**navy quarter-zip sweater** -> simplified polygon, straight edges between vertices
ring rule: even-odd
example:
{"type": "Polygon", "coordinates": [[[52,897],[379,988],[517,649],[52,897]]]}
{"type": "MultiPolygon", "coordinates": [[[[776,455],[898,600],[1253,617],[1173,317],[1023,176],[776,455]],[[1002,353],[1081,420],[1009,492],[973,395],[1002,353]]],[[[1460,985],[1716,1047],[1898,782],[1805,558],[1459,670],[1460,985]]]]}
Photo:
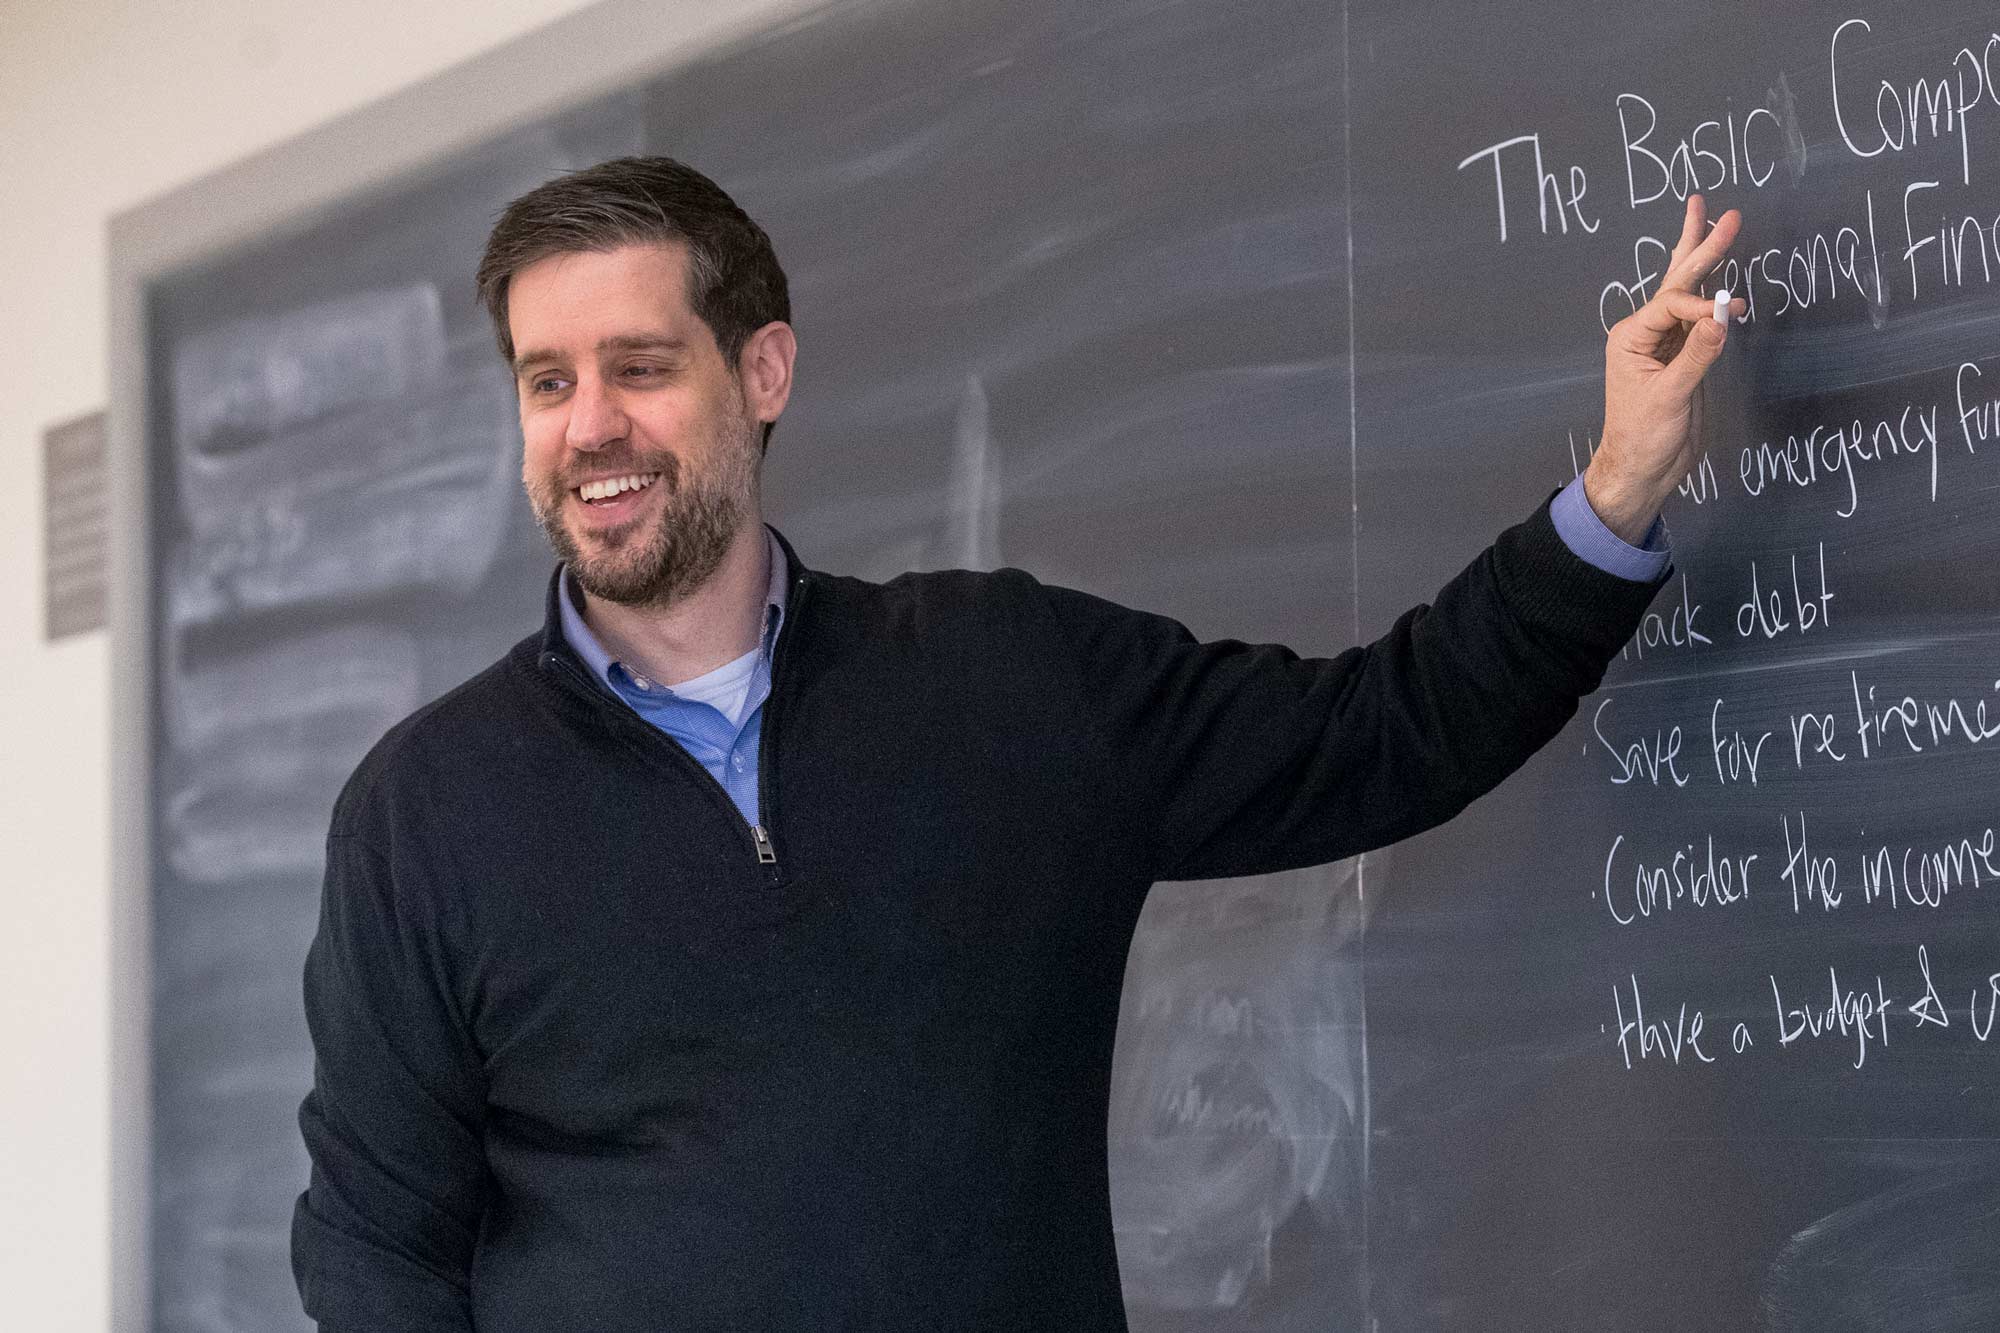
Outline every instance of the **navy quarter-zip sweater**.
{"type": "Polygon", "coordinates": [[[793,579],[761,745],[761,840],[712,777],[678,746],[593,684],[562,634],[553,578],[544,631],[388,732],[361,763],[334,807],[320,922],[304,971],[316,1080],[299,1113],[313,1175],[294,1212],[293,1261],[306,1309],[327,1333],[654,1333],[659,1330],[1124,1330],[1106,1165],[1106,1112],[1121,978],[1139,909],[1153,881],[1274,872],[1353,855],[1437,824],[1503,778],[1562,726],[1634,628],[1655,588],[1598,571],[1564,547],[1543,505],[1377,643],[1323,661],[1236,642],[1201,644],[1176,623],[1008,572],[912,574],[883,585],[807,571],[786,546],[793,579]]]}

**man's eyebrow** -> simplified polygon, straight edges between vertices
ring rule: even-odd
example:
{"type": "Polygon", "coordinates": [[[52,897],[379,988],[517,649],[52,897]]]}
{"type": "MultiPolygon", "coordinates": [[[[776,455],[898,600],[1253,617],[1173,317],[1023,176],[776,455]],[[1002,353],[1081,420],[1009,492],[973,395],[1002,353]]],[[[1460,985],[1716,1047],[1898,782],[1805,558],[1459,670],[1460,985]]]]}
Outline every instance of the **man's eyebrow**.
{"type": "MultiPolygon", "coordinates": [[[[649,333],[639,334],[613,335],[600,341],[595,348],[598,353],[629,351],[654,351],[677,352],[684,351],[688,345],[686,339],[673,335],[649,333]]],[[[562,360],[561,354],[552,350],[535,349],[517,354],[513,362],[513,371],[517,377],[526,373],[531,366],[541,363],[562,360]]]]}

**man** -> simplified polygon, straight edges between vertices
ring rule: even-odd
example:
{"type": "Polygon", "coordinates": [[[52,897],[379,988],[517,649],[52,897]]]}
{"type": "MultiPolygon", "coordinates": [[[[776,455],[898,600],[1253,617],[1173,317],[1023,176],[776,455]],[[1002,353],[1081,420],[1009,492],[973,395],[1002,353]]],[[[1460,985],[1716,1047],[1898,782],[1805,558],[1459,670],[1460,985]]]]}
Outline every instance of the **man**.
{"type": "Polygon", "coordinates": [[[493,232],[478,280],[517,383],[528,497],[558,556],[543,627],[487,670],[393,728],[362,762],[334,808],[321,922],[304,975],[317,1078],[299,1118],[315,1166],[294,1218],[293,1262],[307,1311],[328,1331],[1124,1329],[1108,1194],[1104,1123],[1121,978],[1139,907],[1154,880],[1266,873],[1352,855],[1439,823],[1501,779],[1562,726],[1642,615],[1666,564],[1654,524],[1663,498],[1694,461],[1691,401],[1724,336],[1695,287],[1731,242],[1733,212],[1708,233],[1697,196],[1662,292],[1610,336],[1603,442],[1583,483],[1541,508],[1377,643],[1322,662],[1238,643],[1198,644],[1179,625],[1009,572],[911,575],[883,585],[813,572],[760,518],[760,460],[790,393],[795,352],[784,278],[762,230],[698,172],[658,157],[613,161],[551,182],[510,205],[493,232]]]}

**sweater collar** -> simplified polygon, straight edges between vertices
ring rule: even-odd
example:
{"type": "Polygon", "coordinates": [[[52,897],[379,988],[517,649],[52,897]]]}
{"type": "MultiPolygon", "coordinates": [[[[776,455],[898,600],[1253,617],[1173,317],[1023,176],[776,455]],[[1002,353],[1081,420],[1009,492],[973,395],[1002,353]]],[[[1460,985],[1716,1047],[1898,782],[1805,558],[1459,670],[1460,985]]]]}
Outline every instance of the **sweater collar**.
{"type": "MultiPolygon", "coordinates": [[[[566,566],[558,561],[551,573],[545,594],[545,618],[537,660],[545,667],[556,656],[566,654],[589,668],[589,664],[566,637],[564,631],[565,610],[563,600],[569,594],[566,566]]],[[[809,576],[788,540],[776,528],[766,525],[766,530],[774,541],[782,560],[783,584],[779,584],[779,561],[774,561],[771,596],[780,607],[796,602],[797,595],[809,576]]]]}

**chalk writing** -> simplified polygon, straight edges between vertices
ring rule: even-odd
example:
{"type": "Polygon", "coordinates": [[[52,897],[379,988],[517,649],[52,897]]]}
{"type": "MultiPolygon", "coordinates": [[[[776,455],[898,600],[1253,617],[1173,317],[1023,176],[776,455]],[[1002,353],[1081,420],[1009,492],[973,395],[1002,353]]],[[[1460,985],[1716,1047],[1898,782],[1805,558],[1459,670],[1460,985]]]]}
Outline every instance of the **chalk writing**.
{"type": "Polygon", "coordinates": [[[1928,948],[1919,944],[1918,952],[1922,986],[1922,994],[1908,1006],[1906,1012],[1915,1017],[1919,1025],[1950,1026],[1949,1016],[1936,989],[1932,976],[1928,948]]]}
{"type": "Polygon", "coordinates": [[[1701,853],[1693,841],[1675,850],[1664,866],[1633,860],[1629,888],[1622,887],[1624,872],[1619,853],[1626,840],[1622,833],[1615,838],[1604,865],[1602,892],[1605,908],[1619,925],[1631,925],[1643,919],[1677,910],[1727,907],[1748,901],[1750,894],[1750,866],[1759,859],[1756,853],[1717,856],[1714,835],[1706,836],[1701,853]]]}
{"type": "Polygon", "coordinates": [[[1618,772],[1609,779],[1613,785],[1624,785],[1640,777],[1657,787],[1662,775],[1666,775],[1674,787],[1685,787],[1690,778],[1678,768],[1683,742],[1680,726],[1656,730],[1653,735],[1622,744],[1612,741],[1603,731],[1602,718],[1613,702],[1609,697],[1599,703],[1592,720],[1593,732],[1606,753],[1610,755],[1618,772]]]}
{"type": "Polygon", "coordinates": [[[1988,1041],[1993,1031],[1996,1011],[2000,1011],[2000,972],[1989,974],[1984,987],[1974,987],[1968,1009],[1973,1034],[1982,1043],[1988,1041]],[[1986,1017],[1982,1024],[1979,1015],[1982,994],[1985,1001],[1986,1017]]]}
{"type": "Polygon", "coordinates": [[[1507,210],[1503,154],[1526,147],[1532,164],[1532,174],[1535,179],[1539,226],[1542,233],[1547,234],[1550,228],[1550,203],[1555,203],[1555,219],[1561,232],[1567,233],[1572,216],[1584,233],[1596,233],[1601,221],[1585,216],[1582,201],[1587,190],[1587,178],[1583,167],[1574,164],[1569,168],[1567,184],[1545,167],[1539,134],[1531,133],[1516,136],[1475,151],[1457,164],[1461,171],[1483,159],[1491,159],[1493,170],[1500,242],[1507,242],[1507,210]]]}
{"type": "Polygon", "coordinates": [[[1791,890],[1794,914],[1800,912],[1805,905],[1816,904],[1826,912],[1838,908],[1843,900],[1843,893],[1838,887],[1838,866],[1833,856],[1815,857],[1810,850],[1805,813],[1801,810],[1795,844],[1789,816],[1781,817],[1785,847],[1785,866],[1779,877],[1791,890]]]}
{"type": "Polygon", "coordinates": [[[1834,597],[1827,580],[1824,542],[1817,546],[1817,590],[1807,594],[1813,583],[1810,571],[1802,588],[1796,553],[1790,559],[1789,600],[1781,588],[1760,589],[1757,562],[1750,562],[1750,594],[1738,609],[1737,632],[1742,638],[1760,634],[1766,641],[1790,633],[1803,634],[1829,623],[1830,604],[1834,597]]]}
{"type": "Polygon", "coordinates": [[[1710,713],[1711,744],[1718,781],[1725,784],[1747,780],[1754,787],[1758,782],[1758,769],[1764,745],[1773,734],[1769,729],[1759,733],[1754,741],[1746,740],[1742,730],[1732,730],[1726,739],[1722,734],[1720,718],[1724,700],[1718,697],[1710,713]]]}
{"type": "Polygon", "coordinates": [[[1867,88],[1867,76],[1855,74],[1868,53],[1862,39],[1873,30],[1868,21],[1854,17],[1835,27],[1829,49],[1830,89],[1836,127],[1848,150],[1862,159],[1911,148],[1923,140],[1956,136],[1964,182],[1970,183],[1970,117],[1988,101],[2000,108],[2000,86],[1994,79],[2000,72],[2000,34],[1992,35],[1976,49],[1969,44],[1954,52],[1934,78],[1921,78],[1899,88],[1882,77],[1862,97],[1872,93],[1872,112],[1853,113],[1854,96],[1842,94],[1843,69],[1847,70],[1846,86],[1867,88]],[[1872,134],[1866,121],[1873,118],[1872,134]]]}
{"type": "Polygon", "coordinates": [[[1649,610],[1642,619],[1639,630],[1621,651],[1621,655],[1643,659],[1647,653],[1672,648],[1692,651],[1695,645],[1709,645],[1713,641],[1697,628],[1702,607],[1701,603],[1692,599],[1685,573],[1678,577],[1678,598],[1664,613],[1649,610]]]}
{"type": "Polygon", "coordinates": [[[1892,908],[1903,906],[1939,908],[1954,889],[1979,887],[1988,880],[2000,879],[2000,867],[1995,867],[1996,834],[1990,826],[1979,835],[1978,842],[1965,836],[1925,850],[1906,844],[1898,857],[1886,843],[1861,857],[1860,874],[1865,903],[1885,903],[1892,908]]]}
{"type": "MultiPolygon", "coordinates": [[[[1673,938],[1676,972],[1619,957],[1589,979],[1614,995],[1597,1048],[1627,1071],[1772,1065],[1814,1048],[1856,1071],[1888,1061],[1893,1028],[1976,1049],[2000,1028],[2000,970],[1965,967],[1965,932],[1989,930],[2000,899],[2000,821],[1989,808],[2000,775],[1979,767],[2000,737],[2000,663],[1977,664],[1968,680],[1941,679],[1940,663],[1980,663],[2000,611],[1981,535],[2000,513],[2000,379],[1992,346],[1952,348],[1952,338],[1991,338],[1983,304],[1935,314],[1909,307],[2000,294],[2000,220],[1987,179],[2000,122],[2000,28],[1966,41],[1966,30],[1845,17],[1808,35],[1824,79],[1800,84],[1820,105],[1801,108],[1782,68],[1696,103],[1666,86],[1603,87],[1592,127],[1556,133],[1533,118],[1484,130],[1442,154],[1487,244],[1566,248],[1599,264],[1573,292],[1583,321],[1593,288],[1606,331],[1658,296],[1680,234],[1678,202],[1707,193],[1710,213],[1740,204],[1746,229],[1698,289],[1743,298],[1738,324],[1797,323],[1726,362],[1711,395],[1759,394],[1756,410],[1706,420],[1703,447],[1668,501],[1678,568],[1620,652],[1630,671],[1590,705],[1583,748],[1597,800],[1616,802],[1618,825],[1572,853],[1583,888],[1564,903],[1618,952],[1673,938]],[[1736,939],[1760,949],[1826,948],[1798,972],[1766,960],[1739,976],[1686,980],[1682,951],[1736,939]],[[1855,946],[1895,912],[1898,933],[1947,926],[1962,933],[1911,944],[1890,966],[1855,946]],[[1780,190],[1803,199],[1808,169],[1828,175],[1808,217],[1767,200],[1780,190]],[[1666,829],[1635,814],[1665,800],[1683,825],[1666,829]],[[1710,762],[1690,757],[1706,713],[1710,762]],[[1805,125],[1833,127],[1808,155],[1805,125]]],[[[1568,431],[1568,479],[1585,475],[1601,444],[1591,429],[1568,431]]]]}
{"type": "Polygon", "coordinates": [[[1705,1053],[1701,1046],[1705,1016],[1697,1007],[1690,1017],[1688,1004],[1683,1002],[1672,1020],[1648,1020],[1645,1016],[1643,996],[1637,973],[1629,974],[1631,1014],[1628,1019],[1625,1009],[1625,998],[1618,987],[1613,987],[1616,1042],[1628,1070],[1634,1068],[1634,1050],[1638,1060],[1661,1059],[1678,1066],[1686,1056],[1705,1064],[1714,1064],[1714,1058],[1705,1053]]]}
{"type": "Polygon", "coordinates": [[[1886,416],[1868,424],[1858,417],[1844,423],[1817,423],[1806,435],[1789,434],[1781,446],[1768,441],[1742,448],[1739,455],[1739,479],[1746,494],[1759,497],[1774,484],[1806,489],[1833,478],[1841,477],[1846,493],[1845,504],[1834,512],[1841,518],[1852,518],[1861,508],[1857,468],[1908,456],[1925,458],[1929,469],[1929,498],[1936,500],[1938,480],[1937,452],[1939,409],[1934,404],[1926,411],[1910,403],[1892,421],[1886,416]]]}
{"type": "Polygon", "coordinates": [[[1618,93],[1616,100],[1628,186],[1628,202],[1633,208],[1659,199],[1670,192],[1683,202],[1694,192],[1715,190],[1726,184],[1764,186],[1775,172],[1783,144],[1782,128],[1772,110],[1760,106],[1747,112],[1740,123],[1732,110],[1721,120],[1705,119],[1670,147],[1664,160],[1650,145],[1659,118],[1652,102],[1637,93],[1618,93]],[[1650,193],[1640,195],[1640,176],[1655,186],[1650,193]]]}
{"type": "Polygon", "coordinates": [[[1855,1049],[1853,1068],[1860,1069],[1865,1064],[1871,1041],[1886,1047],[1889,1040],[1887,1018],[1891,1002],[1879,973],[1875,977],[1873,990],[1843,987],[1837,969],[1829,965],[1825,1007],[1804,1000],[1789,1005],[1774,973],[1768,976],[1777,1018],[1780,1047],[1788,1047],[1799,1041],[1814,1041],[1829,1037],[1852,1039],[1855,1049]]]}

